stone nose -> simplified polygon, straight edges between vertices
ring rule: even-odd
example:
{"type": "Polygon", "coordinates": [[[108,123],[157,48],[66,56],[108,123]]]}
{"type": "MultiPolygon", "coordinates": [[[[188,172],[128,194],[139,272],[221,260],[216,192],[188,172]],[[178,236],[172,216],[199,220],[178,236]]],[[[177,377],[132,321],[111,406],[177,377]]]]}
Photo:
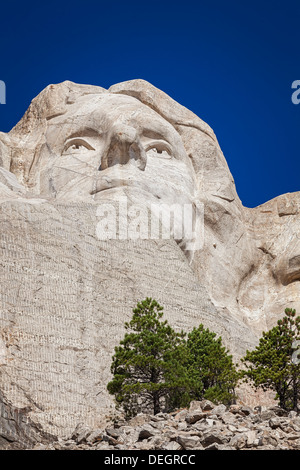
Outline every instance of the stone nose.
{"type": "Polygon", "coordinates": [[[115,128],[111,136],[107,152],[102,158],[99,170],[103,170],[117,164],[125,165],[132,160],[136,162],[137,166],[140,170],[144,170],[146,166],[146,162],[147,158],[146,153],[142,145],[137,132],[135,128],[123,125],[122,127],[115,128]]]}

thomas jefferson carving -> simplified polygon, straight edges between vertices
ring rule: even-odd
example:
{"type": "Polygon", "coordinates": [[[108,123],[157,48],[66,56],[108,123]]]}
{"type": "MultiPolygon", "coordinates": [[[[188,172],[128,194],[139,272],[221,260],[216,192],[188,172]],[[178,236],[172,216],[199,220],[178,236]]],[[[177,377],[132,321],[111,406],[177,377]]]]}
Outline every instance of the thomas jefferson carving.
{"type": "Polygon", "coordinates": [[[214,133],[206,123],[158,89],[140,79],[113,85],[109,90],[97,87],[66,82],[48,87],[34,99],[24,117],[8,135],[1,134],[1,198],[42,198],[49,200],[70,202],[79,201],[99,203],[102,198],[116,200],[122,195],[146,204],[151,202],[203,204],[205,217],[204,248],[194,254],[192,267],[199,278],[204,282],[215,305],[226,309],[258,331],[271,325],[286,306],[297,307],[299,301],[300,255],[298,232],[299,193],[279,197],[255,209],[244,208],[237,194],[233,179],[214,133]]]}
{"type": "MultiPolygon", "coordinates": [[[[188,330],[201,323],[223,337],[226,346],[238,357],[255,345],[262,330],[272,327],[286,306],[299,310],[300,260],[299,193],[282,195],[254,209],[244,207],[237,194],[231,173],[212,129],[193,113],[144,80],[133,80],[112,86],[108,91],[100,87],[65,82],[47,87],[33,100],[23,118],[8,134],[0,133],[0,275],[0,396],[7,409],[17,408],[20,419],[19,429],[25,432],[24,441],[28,446],[38,428],[59,436],[72,431],[80,421],[99,427],[111,404],[105,387],[110,377],[111,356],[123,333],[123,327],[137,301],[150,295],[164,305],[167,318],[176,328],[188,330]],[[204,234],[201,249],[191,250],[184,240],[99,240],[96,236],[96,208],[108,202],[116,205],[123,198],[146,209],[153,203],[191,205],[197,215],[197,208],[204,208],[204,234]],[[39,426],[30,427],[31,421],[39,426]]],[[[7,423],[6,414],[0,417],[0,431],[12,442],[19,439],[11,420],[7,423]]]]}

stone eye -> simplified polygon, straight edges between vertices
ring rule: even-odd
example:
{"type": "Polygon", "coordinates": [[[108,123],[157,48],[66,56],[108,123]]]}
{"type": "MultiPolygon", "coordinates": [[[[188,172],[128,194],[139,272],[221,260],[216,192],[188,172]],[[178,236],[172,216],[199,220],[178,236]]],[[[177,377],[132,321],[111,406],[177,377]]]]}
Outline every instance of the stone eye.
{"type": "Polygon", "coordinates": [[[66,144],[63,151],[63,155],[70,154],[78,154],[92,150],[93,151],[95,150],[89,143],[82,139],[73,139],[66,143],[66,144]]]}
{"type": "Polygon", "coordinates": [[[163,142],[156,142],[148,145],[145,150],[147,154],[147,156],[151,156],[160,158],[171,159],[172,157],[172,152],[171,148],[167,143],[163,142]]]}

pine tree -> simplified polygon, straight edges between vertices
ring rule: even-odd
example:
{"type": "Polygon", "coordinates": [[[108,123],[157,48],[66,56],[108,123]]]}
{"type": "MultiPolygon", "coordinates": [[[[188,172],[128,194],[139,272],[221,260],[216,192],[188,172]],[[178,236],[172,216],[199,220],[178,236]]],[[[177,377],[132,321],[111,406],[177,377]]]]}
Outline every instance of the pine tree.
{"type": "Polygon", "coordinates": [[[263,332],[262,336],[256,349],[252,351],[248,351],[242,361],[246,367],[244,374],[245,379],[250,379],[255,388],[261,387],[264,390],[274,390],[280,406],[286,410],[298,410],[298,403],[300,396],[300,365],[299,354],[297,350],[297,341],[300,342],[300,316],[296,317],[296,310],[287,308],[285,311],[285,317],[278,321],[276,326],[267,332],[263,332]]]}
{"type": "Polygon", "coordinates": [[[118,347],[116,347],[111,366],[113,378],[107,385],[109,393],[114,395],[118,405],[122,406],[127,416],[132,416],[140,412],[151,412],[156,414],[163,410],[169,411],[173,407],[183,403],[184,399],[189,396],[190,383],[184,363],[186,351],[184,339],[184,333],[176,333],[166,321],[162,321],[163,309],[155,300],[147,298],[139,303],[133,311],[133,317],[129,323],[125,323],[125,327],[128,331],[118,347]]]}
{"type": "Polygon", "coordinates": [[[205,398],[217,403],[231,404],[235,398],[235,388],[239,378],[239,374],[236,369],[232,357],[223,345],[221,337],[216,338],[216,334],[200,324],[198,328],[194,328],[188,336],[187,345],[189,361],[189,374],[197,385],[194,390],[193,398],[199,400],[205,398]]]}

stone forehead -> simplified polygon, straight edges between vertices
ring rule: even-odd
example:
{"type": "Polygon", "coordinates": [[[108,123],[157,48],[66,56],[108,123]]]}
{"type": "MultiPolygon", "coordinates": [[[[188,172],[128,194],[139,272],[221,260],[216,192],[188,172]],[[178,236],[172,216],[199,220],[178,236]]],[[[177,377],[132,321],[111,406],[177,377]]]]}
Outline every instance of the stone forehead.
{"type": "Polygon", "coordinates": [[[114,131],[118,132],[128,126],[135,128],[140,133],[150,137],[164,138],[173,142],[177,146],[181,147],[183,144],[177,130],[166,120],[156,112],[136,99],[132,97],[124,95],[109,94],[94,96],[82,96],[72,105],[68,109],[66,113],[54,117],[47,121],[47,139],[53,136],[56,142],[57,138],[62,137],[67,133],[76,133],[83,134],[88,132],[103,134],[110,133],[114,131]]]}
{"type": "Polygon", "coordinates": [[[120,83],[112,86],[107,90],[99,86],[80,84],[68,81],[48,86],[37,95],[32,101],[24,116],[10,132],[10,137],[27,134],[36,130],[38,133],[41,126],[44,129],[48,121],[55,117],[67,113],[71,106],[89,98],[95,99],[109,95],[133,98],[144,105],[146,109],[151,109],[156,112],[178,130],[178,126],[190,127],[201,132],[205,135],[209,137],[217,144],[217,140],[212,129],[208,125],[192,112],[177,102],[169,96],[145,80],[136,79],[120,83]]]}
{"type": "Polygon", "coordinates": [[[88,119],[91,115],[95,117],[104,117],[109,115],[120,120],[125,117],[129,117],[138,121],[144,121],[149,124],[150,123],[149,118],[155,121],[159,121],[161,125],[167,126],[170,130],[175,128],[156,111],[133,97],[119,94],[105,93],[106,94],[96,95],[80,96],[75,103],[71,104],[62,115],[54,116],[48,120],[49,124],[63,121],[68,121],[73,120],[71,122],[82,121],[82,117],[86,117],[88,119]]]}

